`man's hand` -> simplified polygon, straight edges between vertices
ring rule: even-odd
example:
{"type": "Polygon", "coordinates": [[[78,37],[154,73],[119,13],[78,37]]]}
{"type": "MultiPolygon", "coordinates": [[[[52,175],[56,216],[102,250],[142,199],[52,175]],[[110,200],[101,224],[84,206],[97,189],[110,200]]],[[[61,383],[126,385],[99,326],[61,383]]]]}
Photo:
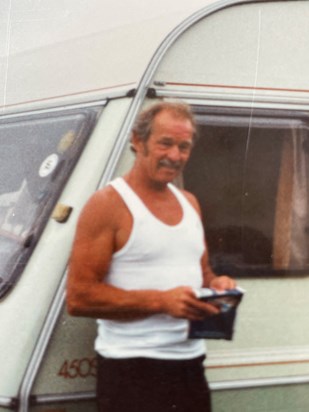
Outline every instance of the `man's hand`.
{"type": "Polygon", "coordinates": [[[208,316],[214,315],[219,313],[219,309],[212,304],[200,301],[196,296],[193,290],[189,287],[179,287],[162,292],[162,306],[163,312],[177,318],[182,318],[190,320],[201,320],[208,316]]]}
{"type": "Polygon", "coordinates": [[[224,276],[217,276],[210,281],[209,287],[220,291],[230,289],[232,289],[236,287],[236,281],[233,279],[227,276],[223,275],[224,276]]]}

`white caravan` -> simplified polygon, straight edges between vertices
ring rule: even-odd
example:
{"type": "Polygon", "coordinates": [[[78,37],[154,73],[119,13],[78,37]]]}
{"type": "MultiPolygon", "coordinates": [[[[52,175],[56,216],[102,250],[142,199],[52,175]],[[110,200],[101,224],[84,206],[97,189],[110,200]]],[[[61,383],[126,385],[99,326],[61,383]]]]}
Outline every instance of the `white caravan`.
{"type": "Polygon", "coordinates": [[[309,134],[309,1],[159,0],[153,2],[109,0],[2,0],[0,14],[0,115],[0,366],[0,411],[62,412],[95,411],[95,387],[96,361],[93,345],[95,320],[69,317],[64,309],[66,268],[78,215],[89,196],[115,176],[127,171],[133,160],[128,143],[132,122],[143,106],[160,99],[183,99],[193,106],[201,135],[180,183],[194,192],[201,203],[212,264],[216,272],[232,274],[247,292],[238,314],[233,341],[208,341],[207,373],[212,391],[214,411],[308,412],[309,408],[309,332],[308,323],[309,261],[308,178],[309,134]]]}

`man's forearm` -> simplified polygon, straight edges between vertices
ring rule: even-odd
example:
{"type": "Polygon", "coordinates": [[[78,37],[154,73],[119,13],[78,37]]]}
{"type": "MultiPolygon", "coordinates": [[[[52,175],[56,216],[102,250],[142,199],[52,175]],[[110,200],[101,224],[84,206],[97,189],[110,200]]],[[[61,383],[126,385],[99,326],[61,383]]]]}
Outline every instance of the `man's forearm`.
{"type": "Polygon", "coordinates": [[[71,315],[122,321],[133,321],[157,314],[166,314],[173,317],[191,320],[203,319],[208,314],[213,314],[217,310],[211,305],[199,301],[191,287],[187,286],[181,286],[163,291],[159,290],[123,290],[108,285],[100,284],[93,287],[85,287],[83,291],[75,293],[70,288],[67,299],[68,311],[71,315]]]}
{"type": "Polygon", "coordinates": [[[74,291],[68,292],[67,303],[68,312],[73,316],[81,316],[95,318],[101,318],[113,320],[131,320],[140,319],[154,314],[163,313],[163,305],[162,292],[155,290],[125,290],[104,284],[99,284],[94,286],[85,286],[84,290],[74,291]]]}

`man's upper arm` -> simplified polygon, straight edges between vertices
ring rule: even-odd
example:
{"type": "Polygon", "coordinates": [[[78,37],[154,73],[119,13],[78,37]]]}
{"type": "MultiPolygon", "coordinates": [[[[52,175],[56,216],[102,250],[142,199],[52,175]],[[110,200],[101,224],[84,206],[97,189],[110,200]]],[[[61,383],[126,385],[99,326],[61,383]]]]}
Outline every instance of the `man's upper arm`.
{"type": "Polygon", "coordinates": [[[68,286],[73,283],[75,288],[80,287],[87,283],[92,283],[101,282],[107,272],[109,267],[114,245],[114,235],[113,220],[111,214],[111,208],[107,197],[103,190],[94,194],[87,203],[82,212],[79,219],[69,265],[69,279],[68,286]]]}
{"type": "MultiPolygon", "coordinates": [[[[209,259],[208,250],[206,242],[206,238],[205,240],[204,238],[205,248],[203,255],[201,259],[201,264],[203,276],[203,285],[204,287],[208,287],[210,283],[216,276],[212,270],[212,269],[209,263],[209,259]]],[[[201,209],[197,199],[192,193],[188,192],[185,191],[184,194],[190,203],[197,212],[199,215],[201,219],[202,217],[201,209]]]]}

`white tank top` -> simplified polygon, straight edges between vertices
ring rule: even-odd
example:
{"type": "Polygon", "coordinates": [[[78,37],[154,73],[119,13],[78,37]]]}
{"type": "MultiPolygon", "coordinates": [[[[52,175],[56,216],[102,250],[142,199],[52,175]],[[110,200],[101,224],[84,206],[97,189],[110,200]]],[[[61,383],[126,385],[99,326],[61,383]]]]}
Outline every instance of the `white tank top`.
{"type": "MultiPolygon", "coordinates": [[[[104,281],[117,287],[128,290],[133,289],[151,289],[164,290],[181,286],[202,287],[202,274],[200,261],[204,250],[204,238],[203,229],[200,218],[195,210],[180,191],[170,183],[169,187],[181,205],[183,213],[182,220],[176,225],[167,225],[153,215],[138,196],[122,178],[118,178],[110,183],[123,199],[133,218],[133,226],[129,239],[122,249],[116,252],[113,256],[109,272],[104,281]]],[[[188,321],[163,314],[158,314],[139,320],[126,322],[98,319],[98,335],[95,342],[95,350],[104,357],[115,358],[147,357],[162,359],[189,359],[205,354],[205,343],[201,340],[187,340],[188,321]]]]}

